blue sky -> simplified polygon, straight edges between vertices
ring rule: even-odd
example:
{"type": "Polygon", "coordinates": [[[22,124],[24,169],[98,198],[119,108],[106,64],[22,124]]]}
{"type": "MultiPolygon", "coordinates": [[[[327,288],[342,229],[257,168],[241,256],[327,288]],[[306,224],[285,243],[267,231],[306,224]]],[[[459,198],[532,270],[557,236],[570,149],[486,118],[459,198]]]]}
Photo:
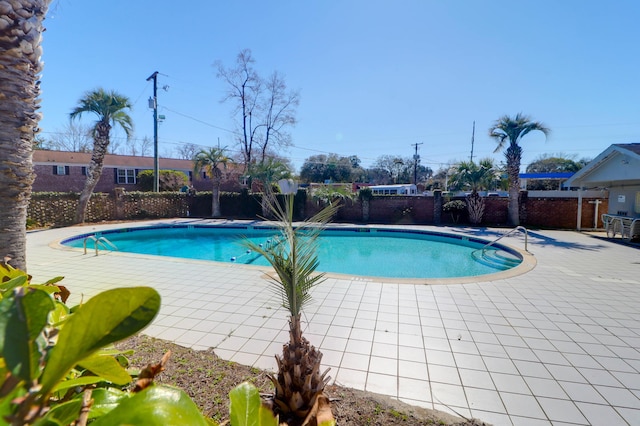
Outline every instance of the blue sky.
{"type": "MultiPolygon", "coordinates": [[[[301,92],[297,126],[291,129],[294,145],[284,152],[299,167],[311,154],[359,155],[364,166],[369,166],[381,155],[411,156],[417,142],[422,163],[436,170],[451,162],[470,158],[472,123],[476,122],[474,158],[489,156],[502,161],[486,131],[499,116],[524,112],[553,130],[549,138],[533,133],[523,139],[523,167],[541,154],[559,153],[592,158],[613,143],[640,142],[640,28],[636,21],[640,13],[639,1],[592,2],[579,0],[487,0],[398,0],[254,1],[232,2],[197,0],[186,3],[162,0],[54,0],[45,23],[41,105],[43,137],[61,130],[68,121],[68,115],[84,92],[99,87],[118,91],[132,100],[136,138],[153,137],[152,111],[147,107],[153,85],[145,79],[158,70],[159,112],[167,117],[159,129],[159,154],[167,156],[181,144],[192,143],[203,146],[225,145],[234,150],[232,105],[220,103],[226,87],[215,75],[214,60],[231,66],[243,48],[252,49],[258,71],[265,76],[276,70],[285,75],[288,86],[301,92]]],[[[91,116],[81,119],[89,125],[91,116]]]]}

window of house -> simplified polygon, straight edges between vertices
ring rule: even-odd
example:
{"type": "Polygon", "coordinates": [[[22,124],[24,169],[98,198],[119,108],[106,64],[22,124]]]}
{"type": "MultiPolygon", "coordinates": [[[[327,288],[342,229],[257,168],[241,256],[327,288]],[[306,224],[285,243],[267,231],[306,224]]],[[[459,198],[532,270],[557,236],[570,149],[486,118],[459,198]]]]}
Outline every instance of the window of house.
{"type": "Polygon", "coordinates": [[[69,166],[58,165],[54,165],[53,168],[53,174],[56,175],[69,175],[69,166]]]}
{"type": "Polygon", "coordinates": [[[117,183],[120,184],[135,184],[136,180],[135,169],[117,169],[117,183]]]}
{"type": "Polygon", "coordinates": [[[86,166],[82,166],[81,170],[81,174],[84,176],[88,175],[87,174],[87,168],[86,166]]]}

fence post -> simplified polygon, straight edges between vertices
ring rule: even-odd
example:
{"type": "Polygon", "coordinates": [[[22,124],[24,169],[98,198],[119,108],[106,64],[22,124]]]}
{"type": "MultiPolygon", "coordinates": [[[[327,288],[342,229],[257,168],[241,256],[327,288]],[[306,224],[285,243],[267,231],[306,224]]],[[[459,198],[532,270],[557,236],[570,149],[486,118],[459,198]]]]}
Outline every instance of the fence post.
{"type": "Polygon", "coordinates": [[[440,190],[435,190],[433,191],[434,197],[434,213],[433,211],[434,222],[436,225],[440,225],[441,223],[442,205],[442,191],[440,190]]]}
{"type": "Polygon", "coordinates": [[[525,225],[527,224],[527,210],[528,194],[528,190],[520,190],[518,195],[519,199],[518,206],[519,204],[519,218],[520,224],[525,225]]]}
{"type": "Polygon", "coordinates": [[[115,217],[117,220],[121,220],[125,218],[125,191],[123,187],[118,187],[114,189],[115,207],[115,217]]]}
{"type": "Polygon", "coordinates": [[[577,212],[577,216],[576,229],[581,232],[582,212],[582,208],[583,198],[582,189],[578,189],[578,199],[577,212]]]}

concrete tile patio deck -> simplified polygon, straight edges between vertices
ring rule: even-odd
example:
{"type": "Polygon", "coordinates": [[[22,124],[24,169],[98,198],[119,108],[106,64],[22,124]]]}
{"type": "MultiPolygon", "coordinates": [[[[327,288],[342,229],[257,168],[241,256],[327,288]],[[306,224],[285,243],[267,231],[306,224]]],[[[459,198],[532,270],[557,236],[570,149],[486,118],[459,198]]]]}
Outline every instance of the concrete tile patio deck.
{"type": "MultiPolygon", "coordinates": [[[[529,235],[529,250],[537,260],[537,266],[526,274],[505,279],[465,284],[433,285],[400,284],[356,277],[331,278],[312,291],[315,302],[305,313],[305,336],[324,352],[323,364],[330,367],[333,380],[343,385],[388,395],[410,403],[476,418],[498,425],[640,425],[640,250],[574,232],[537,230],[529,235]]],[[[214,348],[219,357],[271,370],[275,367],[274,357],[287,339],[286,311],[278,308],[278,301],[267,289],[262,270],[238,265],[108,252],[97,257],[55,247],[51,243],[72,235],[126,225],[92,225],[28,233],[28,267],[36,283],[64,273],[64,283],[73,293],[72,303],[116,286],[151,285],[164,297],[160,315],[144,333],[196,349],[214,348]]],[[[492,238],[505,231],[496,229],[442,228],[421,227],[492,238]]],[[[523,236],[509,236],[502,241],[514,247],[523,248],[523,236]]]]}

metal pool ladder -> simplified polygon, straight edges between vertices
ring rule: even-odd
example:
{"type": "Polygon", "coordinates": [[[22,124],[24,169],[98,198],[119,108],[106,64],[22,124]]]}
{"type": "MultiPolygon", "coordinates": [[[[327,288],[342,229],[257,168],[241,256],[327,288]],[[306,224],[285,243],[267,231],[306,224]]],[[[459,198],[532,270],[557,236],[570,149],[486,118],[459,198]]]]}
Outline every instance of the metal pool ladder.
{"type": "Polygon", "coordinates": [[[92,235],[84,238],[83,242],[84,254],[87,254],[87,241],[90,240],[94,241],[95,256],[98,256],[99,250],[99,246],[102,244],[103,247],[108,250],[118,250],[118,248],[104,236],[101,236],[97,238],[92,235]]]}
{"type": "Polygon", "coordinates": [[[486,249],[490,247],[501,239],[517,231],[524,231],[525,237],[525,246],[524,250],[528,252],[528,232],[526,228],[522,226],[517,226],[517,227],[502,235],[490,242],[485,245],[480,249],[475,250],[474,253],[478,251],[482,251],[483,255],[486,250],[486,249]]]}
{"type": "Polygon", "coordinates": [[[500,236],[494,240],[486,244],[481,248],[474,250],[471,254],[472,258],[488,266],[501,269],[507,269],[516,266],[520,263],[520,260],[516,260],[509,256],[501,255],[501,250],[497,250],[494,248],[491,252],[487,253],[488,249],[498,241],[503,238],[517,231],[524,231],[525,235],[525,251],[528,251],[528,234],[527,229],[522,226],[519,226],[500,236]]]}

